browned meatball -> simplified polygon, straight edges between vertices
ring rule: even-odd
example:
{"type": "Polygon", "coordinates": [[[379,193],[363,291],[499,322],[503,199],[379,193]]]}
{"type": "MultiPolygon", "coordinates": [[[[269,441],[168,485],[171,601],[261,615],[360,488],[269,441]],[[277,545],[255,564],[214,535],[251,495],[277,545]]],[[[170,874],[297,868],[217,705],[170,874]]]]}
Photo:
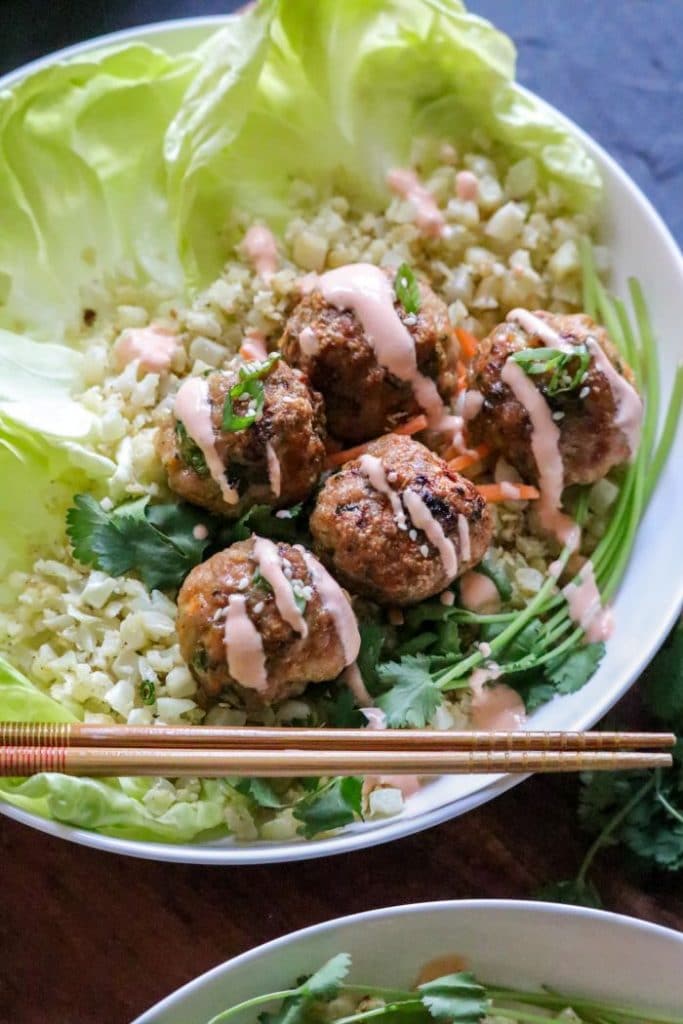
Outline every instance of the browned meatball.
{"type": "MultiPolygon", "coordinates": [[[[355,313],[327,303],[319,290],[314,290],[298,303],[287,322],[280,346],[286,361],[308,373],[313,386],[321,392],[325,400],[328,428],[332,436],[344,442],[356,443],[376,437],[421,411],[409,383],[399,379],[378,363],[373,347],[355,313]]],[[[424,282],[419,282],[420,306],[418,314],[408,314],[398,300],[393,303],[396,312],[414,340],[418,372],[434,380],[441,396],[446,402],[453,395],[456,383],[455,358],[447,307],[424,282]]],[[[387,270],[386,274],[394,284],[395,271],[387,270]]]]}
{"type": "MultiPolygon", "coordinates": [[[[223,429],[223,412],[227,394],[239,381],[239,366],[229,370],[212,372],[206,379],[215,449],[229,485],[234,490],[236,501],[227,503],[200,449],[176,415],[170,414],[158,430],[156,448],[167,473],[170,487],[188,501],[225,516],[238,517],[250,504],[261,503],[281,508],[303,500],[311,493],[323,468],[326,436],[323,406],[321,396],[309,387],[303,374],[279,360],[261,382],[263,389],[263,413],[252,425],[231,431],[223,429]]],[[[234,401],[234,412],[242,417],[248,413],[252,397],[246,394],[234,401]]],[[[242,364],[247,371],[254,364],[242,364]]]]}
{"type": "Polygon", "coordinates": [[[194,568],[186,578],[179,593],[177,626],[181,651],[201,689],[204,705],[214,702],[226,688],[241,695],[248,704],[270,703],[300,694],[309,683],[335,679],[356,657],[360,641],[349,599],[313,556],[301,548],[254,537],[238,542],[194,568]],[[280,609],[281,597],[271,584],[273,573],[262,553],[281,568],[280,591],[289,596],[290,606],[284,617],[280,609]],[[322,586],[319,574],[325,574],[322,586]]]}
{"type": "MultiPolygon", "coordinates": [[[[609,380],[597,364],[595,354],[591,352],[585,375],[570,388],[553,394],[552,373],[541,373],[530,378],[539,389],[547,402],[560,433],[559,447],[564,469],[564,484],[591,483],[605,476],[611,468],[623,462],[633,454],[628,434],[619,420],[617,405],[609,380]]],[[[538,481],[539,474],[531,446],[532,425],[527,411],[501,377],[506,362],[512,354],[521,350],[554,346],[531,330],[526,330],[516,322],[506,322],[498,326],[481,344],[469,372],[469,387],[481,392],[484,400],[478,415],[468,423],[471,443],[485,442],[498,451],[528,480],[538,481]]],[[[628,384],[633,386],[633,373],[620,357],[605,330],[584,314],[561,315],[538,310],[532,314],[557,333],[565,344],[584,347],[588,339],[593,340],[628,384]]],[[[567,364],[567,384],[578,374],[580,363],[578,357],[567,364]]],[[[639,399],[634,395],[636,412],[640,409],[639,399]]]]}
{"type": "Polygon", "coordinates": [[[369,445],[367,454],[346,464],[340,472],[328,479],[320,493],[310,523],[317,553],[349,589],[384,604],[411,605],[436,594],[481,560],[491,541],[492,522],[486,502],[471,482],[450,469],[444,461],[419,443],[407,437],[391,434],[369,445]]]}

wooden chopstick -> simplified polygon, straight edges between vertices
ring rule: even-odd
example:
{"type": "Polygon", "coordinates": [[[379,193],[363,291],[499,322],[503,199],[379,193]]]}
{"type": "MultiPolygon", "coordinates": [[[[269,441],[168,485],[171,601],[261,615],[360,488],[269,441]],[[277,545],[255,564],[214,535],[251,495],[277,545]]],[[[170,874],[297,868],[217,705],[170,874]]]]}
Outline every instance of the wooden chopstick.
{"type": "Polygon", "coordinates": [[[558,732],[523,731],[507,732],[306,728],[293,728],[202,726],[135,726],[117,725],[105,726],[86,723],[0,723],[0,746],[158,748],[217,749],[224,750],[301,749],[323,751],[341,750],[370,751],[615,751],[671,748],[677,740],[672,733],[628,732],[558,732]]]}
{"type": "Polygon", "coordinates": [[[672,757],[666,753],[553,751],[355,750],[321,750],[274,749],[252,750],[122,747],[33,747],[6,746],[0,748],[0,776],[23,777],[47,771],[79,776],[165,776],[230,777],[247,776],[278,777],[393,774],[438,775],[446,774],[555,772],[669,767],[672,757]]]}

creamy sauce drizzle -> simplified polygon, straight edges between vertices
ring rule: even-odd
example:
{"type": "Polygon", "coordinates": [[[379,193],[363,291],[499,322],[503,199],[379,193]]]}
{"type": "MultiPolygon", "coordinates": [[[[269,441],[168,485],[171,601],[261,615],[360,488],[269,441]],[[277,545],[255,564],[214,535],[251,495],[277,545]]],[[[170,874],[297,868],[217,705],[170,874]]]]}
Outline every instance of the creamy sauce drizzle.
{"type": "Polygon", "coordinates": [[[526,711],[520,696],[510,687],[505,684],[498,684],[492,687],[486,686],[489,681],[496,678],[500,671],[496,664],[490,664],[483,668],[475,669],[468,681],[472,692],[471,709],[471,724],[474,729],[488,731],[514,731],[520,729],[526,720],[526,711]]]}
{"type": "Polygon", "coordinates": [[[551,411],[542,394],[523,370],[513,359],[509,358],[502,369],[501,377],[527,412],[531,423],[531,447],[538,470],[540,495],[538,506],[539,519],[543,527],[557,536],[561,542],[574,550],[579,546],[580,529],[572,519],[561,512],[560,508],[564,479],[564,470],[559,447],[560,430],[552,418],[551,411]]]}
{"type": "Polygon", "coordinates": [[[464,515],[459,514],[457,523],[458,527],[458,535],[460,547],[460,556],[461,562],[468,562],[471,557],[471,546],[469,522],[464,515]]]}
{"type": "Polygon", "coordinates": [[[254,543],[253,554],[262,576],[271,586],[276,606],[282,619],[304,638],[308,635],[308,627],[302,612],[298,609],[291,583],[284,572],[281,559],[276,544],[265,538],[257,537],[254,543]]]}
{"type": "Polygon", "coordinates": [[[176,396],[174,406],[174,415],[184,426],[188,434],[201,450],[212,478],[219,487],[225,503],[231,505],[236,504],[239,498],[237,490],[230,486],[225,475],[225,469],[216,449],[215,438],[211,414],[208,383],[204,378],[190,377],[183,382],[176,396]]]}
{"type": "Polygon", "coordinates": [[[381,709],[371,706],[367,706],[359,709],[365,718],[368,724],[368,729],[376,731],[382,731],[387,729],[387,719],[386,715],[381,709]]]}
{"type": "Polygon", "coordinates": [[[469,611],[478,612],[486,610],[494,613],[500,606],[500,595],[494,583],[482,573],[470,570],[459,579],[460,604],[469,611]]]}
{"type": "Polygon", "coordinates": [[[569,342],[565,341],[559,333],[553,329],[551,325],[527,310],[521,308],[517,308],[510,311],[507,315],[506,320],[518,324],[530,335],[538,336],[549,347],[570,353],[574,351],[574,346],[569,342]]]}
{"type": "Polygon", "coordinates": [[[594,360],[596,368],[605,376],[610,387],[616,410],[615,423],[626,437],[632,457],[635,453],[638,446],[643,413],[643,403],[635,388],[616,369],[597,341],[589,337],[585,343],[594,360]]]}
{"type": "Polygon", "coordinates": [[[242,594],[234,594],[229,598],[224,628],[224,641],[230,675],[242,686],[260,691],[265,690],[268,683],[262,637],[246,611],[246,597],[242,594]]]}
{"type": "Polygon", "coordinates": [[[476,417],[481,410],[484,403],[484,396],[480,391],[471,389],[464,392],[462,404],[462,417],[467,421],[476,417]]]}
{"type": "Polygon", "coordinates": [[[415,212],[415,223],[424,234],[433,237],[439,237],[443,235],[446,227],[444,218],[431,192],[421,184],[415,172],[409,169],[396,168],[390,171],[387,176],[387,182],[392,191],[397,195],[411,203],[415,212]]]}
{"type": "Polygon", "coordinates": [[[268,355],[265,340],[263,333],[257,330],[251,330],[247,332],[240,348],[240,355],[247,361],[262,361],[266,359],[268,355]]]}
{"type": "Polygon", "coordinates": [[[299,335],[299,343],[301,351],[306,357],[313,357],[319,352],[319,340],[314,330],[310,327],[304,327],[299,335]]]}
{"type": "Polygon", "coordinates": [[[266,448],[266,452],[267,464],[270,488],[275,497],[279,497],[281,493],[281,466],[276,453],[271,443],[267,441],[266,448]]]}
{"type": "Polygon", "coordinates": [[[132,362],[138,360],[141,370],[151,373],[159,373],[168,370],[178,346],[177,336],[171,329],[153,324],[143,328],[131,328],[124,330],[116,342],[113,349],[118,366],[122,368],[132,362]]]}
{"type": "Polygon", "coordinates": [[[573,581],[566,585],[562,591],[567,601],[571,619],[583,628],[588,642],[597,642],[607,640],[612,632],[614,624],[611,609],[602,607],[601,600],[594,573],[593,564],[589,559],[580,570],[578,583],[573,581]]]}
{"type": "MultiPolygon", "coordinates": [[[[347,666],[354,664],[360,649],[360,635],[356,618],[349,600],[339,585],[316,558],[298,544],[295,548],[302,554],[310,575],[312,584],[317,591],[322,604],[333,620],[347,666]]],[[[363,704],[372,703],[364,700],[363,704]]]]}
{"type": "Polygon", "coordinates": [[[371,264],[357,263],[340,267],[300,284],[307,290],[318,288],[326,301],[340,310],[350,309],[357,317],[380,365],[402,381],[409,383],[418,403],[427,415],[430,426],[434,429],[439,429],[444,416],[444,405],[434,381],[420,373],[418,369],[414,339],[402,322],[394,306],[394,294],[389,280],[381,269],[371,264]]]}
{"type": "Polygon", "coordinates": [[[387,479],[384,465],[379,457],[364,453],[359,460],[359,469],[377,491],[383,494],[389,499],[392,509],[393,515],[399,529],[406,530],[407,526],[405,513],[399,496],[392,488],[387,479]]]}
{"type": "Polygon", "coordinates": [[[410,490],[405,490],[402,495],[403,502],[415,527],[423,531],[431,544],[436,548],[440,555],[444,570],[451,579],[455,577],[458,567],[458,560],[455,545],[445,533],[441,525],[417,492],[410,490]]]}
{"type": "MultiPolygon", "coordinates": [[[[362,709],[364,714],[368,711],[375,712],[373,706],[374,702],[366,687],[358,666],[355,662],[348,666],[341,675],[342,679],[354,696],[357,705],[362,709]]],[[[383,712],[378,712],[378,714],[383,714],[383,712]]]]}
{"type": "Polygon", "coordinates": [[[262,225],[253,225],[247,232],[242,243],[244,252],[258,274],[267,282],[277,270],[279,260],[275,238],[270,230],[262,225]]]}

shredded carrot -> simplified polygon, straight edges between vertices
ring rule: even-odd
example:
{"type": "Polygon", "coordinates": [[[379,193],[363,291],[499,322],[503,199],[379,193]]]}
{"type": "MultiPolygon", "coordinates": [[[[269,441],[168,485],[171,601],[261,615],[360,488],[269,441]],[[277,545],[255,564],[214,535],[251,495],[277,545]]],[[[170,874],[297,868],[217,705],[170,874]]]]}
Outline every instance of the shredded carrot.
{"type": "MultiPolygon", "coordinates": [[[[374,441],[369,441],[352,448],[330,453],[326,461],[326,468],[330,469],[341,465],[351,460],[359,457],[367,451],[368,447],[374,441]]],[[[397,426],[389,433],[405,435],[411,435],[426,429],[428,424],[426,416],[421,414],[404,423],[397,426]]]]}
{"type": "Polygon", "coordinates": [[[487,457],[491,451],[490,445],[483,443],[464,454],[460,454],[448,461],[449,468],[459,472],[473,465],[487,457]]]}
{"type": "Polygon", "coordinates": [[[455,333],[459,343],[462,356],[465,360],[469,361],[474,358],[477,352],[479,343],[477,338],[468,331],[461,327],[455,327],[455,333]]]}
{"type": "Polygon", "coordinates": [[[540,494],[537,488],[530,485],[518,484],[483,484],[478,486],[478,490],[487,501],[491,503],[495,503],[514,500],[534,500],[539,498],[540,494]],[[511,493],[513,488],[515,493],[511,493]]]}

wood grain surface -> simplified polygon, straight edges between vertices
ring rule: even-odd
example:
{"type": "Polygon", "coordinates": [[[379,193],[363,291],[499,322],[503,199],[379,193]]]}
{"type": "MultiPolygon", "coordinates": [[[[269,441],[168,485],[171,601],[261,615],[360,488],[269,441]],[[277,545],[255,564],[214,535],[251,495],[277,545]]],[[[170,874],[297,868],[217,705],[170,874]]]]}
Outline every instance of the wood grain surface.
{"type": "MultiPolygon", "coordinates": [[[[125,1024],[164,995],[222,961],[283,933],[337,916],[393,904],[450,898],[530,898],[540,885],[573,875],[589,842],[576,825],[577,779],[568,776],[533,778],[484,807],[444,825],[392,844],[329,859],[251,868],[224,868],[162,864],[116,857],[54,839],[0,818],[0,1024],[125,1024]]],[[[593,876],[607,908],[683,930],[683,883],[670,876],[639,878],[631,876],[617,849],[601,853],[593,876]]],[[[645,726],[635,692],[619,706],[612,720],[619,728],[645,726]]]]}

